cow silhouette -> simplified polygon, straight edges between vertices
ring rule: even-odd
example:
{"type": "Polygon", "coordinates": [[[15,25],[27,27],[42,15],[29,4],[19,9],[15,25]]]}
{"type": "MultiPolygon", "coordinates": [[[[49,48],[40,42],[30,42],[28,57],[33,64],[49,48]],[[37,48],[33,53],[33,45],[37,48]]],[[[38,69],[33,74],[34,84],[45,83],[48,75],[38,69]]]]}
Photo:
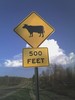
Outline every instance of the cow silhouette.
{"type": "Polygon", "coordinates": [[[39,37],[41,36],[44,37],[44,27],[40,25],[41,26],[35,26],[24,24],[24,26],[22,28],[28,29],[27,30],[30,34],[29,38],[30,37],[33,37],[33,34],[34,32],[40,34],[39,37]]]}

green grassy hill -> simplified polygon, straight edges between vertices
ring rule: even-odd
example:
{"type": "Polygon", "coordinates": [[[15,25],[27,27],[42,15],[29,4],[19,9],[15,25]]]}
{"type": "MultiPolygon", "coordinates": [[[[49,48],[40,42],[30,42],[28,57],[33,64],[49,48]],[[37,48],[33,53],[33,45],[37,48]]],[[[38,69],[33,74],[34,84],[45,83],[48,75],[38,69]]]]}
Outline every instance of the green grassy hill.
{"type": "Polygon", "coordinates": [[[16,86],[27,82],[31,80],[27,78],[17,77],[13,77],[3,76],[5,77],[0,77],[0,87],[6,86],[4,87],[10,86],[8,87],[15,86],[16,86]]]}
{"type": "Polygon", "coordinates": [[[32,98],[30,96],[30,89],[25,88],[23,89],[17,90],[10,94],[6,95],[6,96],[1,98],[0,100],[32,100],[32,98]]]}
{"type": "Polygon", "coordinates": [[[30,91],[32,87],[32,83],[31,79],[19,77],[10,77],[6,76],[4,77],[0,77],[0,100],[25,100],[25,99],[22,98],[30,98],[26,100],[30,100],[31,100],[31,97],[29,95],[29,91],[30,91]]]}
{"type": "MultiPolygon", "coordinates": [[[[0,77],[0,100],[36,100],[35,92],[35,88],[32,87],[34,87],[32,83],[33,83],[32,80],[32,79],[17,77],[10,77],[6,76],[4,77],[0,77]]],[[[39,91],[40,96],[40,100],[75,100],[74,98],[69,97],[65,95],[62,95],[56,92],[52,91],[48,91],[44,89],[40,89],[40,93],[39,91]]]]}

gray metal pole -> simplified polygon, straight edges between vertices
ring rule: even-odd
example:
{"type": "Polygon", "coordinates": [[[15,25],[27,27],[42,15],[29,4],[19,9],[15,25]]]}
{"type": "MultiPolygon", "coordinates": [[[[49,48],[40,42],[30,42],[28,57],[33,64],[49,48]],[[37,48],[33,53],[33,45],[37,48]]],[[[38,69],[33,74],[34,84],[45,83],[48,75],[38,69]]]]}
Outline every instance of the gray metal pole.
{"type": "Polygon", "coordinates": [[[36,100],[39,100],[39,87],[38,74],[38,67],[36,67],[35,70],[35,83],[36,95],[36,100]]]}

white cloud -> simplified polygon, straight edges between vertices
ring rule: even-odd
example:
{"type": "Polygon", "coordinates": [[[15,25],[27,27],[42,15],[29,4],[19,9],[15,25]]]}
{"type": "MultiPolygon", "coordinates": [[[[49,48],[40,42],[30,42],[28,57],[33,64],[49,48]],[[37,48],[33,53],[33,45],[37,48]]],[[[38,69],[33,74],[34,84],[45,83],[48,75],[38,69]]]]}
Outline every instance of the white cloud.
{"type": "Polygon", "coordinates": [[[4,63],[4,66],[7,67],[18,67],[22,66],[22,54],[17,54],[19,55],[15,55],[12,59],[6,59],[4,63]]]}
{"type": "Polygon", "coordinates": [[[6,60],[4,63],[5,66],[8,67],[18,67],[22,66],[22,60],[6,60]]]}
{"type": "MultiPolygon", "coordinates": [[[[70,54],[66,55],[63,49],[61,49],[57,42],[58,41],[56,41],[53,39],[49,40],[46,40],[42,43],[40,47],[47,47],[49,52],[49,58],[50,64],[57,64],[66,65],[64,66],[69,65],[75,65],[75,55],[72,51],[70,54]]],[[[17,54],[19,55],[14,56],[11,61],[10,59],[5,60],[4,65],[4,66],[9,67],[18,67],[22,66],[22,54],[17,54]]],[[[26,48],[30,47],[27,43],[26,45],[26,48]]]]}
{"type": "Polygon", "coordinates": [[[49,40],[45,40],[45,43],[44,41],[40,47],[47,47],[49,51],[49,57],[52,58],[56,57],[57,56],[62,55],[64,51],[61,49],[57,43],[58,42],[53,39],[49,40]]]}
{"type": "Polygon", "coordinates": [[[71,64],[75,65],[75,55],[72,51],[69,55],[70,64],[71,64]]]}
{"type": "MultiPolygon", "coordinates": [[[[75,65],[75,54],[73,52],[68,55],[66,55],[63,49],[61,49],[57,42],[58,41],[56,41],[53,39],[49,40],[45,40],[40,46],[41,47],[47,47],[49,52],[49,58],[50,64],[57,64],[66,65],[64,66],[69,65],[75,65]]],[[[26,46],[27,47],[29,47],[28,43],[26,46]]]]}
{"type": "Polygon", "coordinates": [[[16,59],[21,59],[22,57],[22,53],[19,54],[14,56],[13,58],[16,59]]]}
{"type": "Polygon", "coordinates": [[[75,63],[75,54],[73,52],[68,55],[65,54],[64,50],[60,48],[57,42],[58,41],[56,41],[53,39],[49,40],[47,40],[43,43],[42,44],[40,47],[47,47],[49,51],[49,57],[51,64],[55,64],[68,65],[74,65],[75,63]]]}

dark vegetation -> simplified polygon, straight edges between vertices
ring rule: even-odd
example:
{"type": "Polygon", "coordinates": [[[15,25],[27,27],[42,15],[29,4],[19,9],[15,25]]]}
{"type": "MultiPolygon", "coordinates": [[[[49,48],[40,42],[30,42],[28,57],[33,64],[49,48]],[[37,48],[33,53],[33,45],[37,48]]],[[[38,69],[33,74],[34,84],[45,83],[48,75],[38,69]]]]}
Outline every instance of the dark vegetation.
{"type": "Polygon", "coordinates": [[[29,78],[15,77],[3,76],[5,77],[0,77],[0,100],[32,100],[30,96],[30,92],[32,85],[31,79],[29,78]]]}
{"type": "Polygon", "coordinates": [[[27,89],[23,88],[25,89],[20,89],[20,90],[10,95],[5,97],[5,98],[0,99],[1,100],[32,100],[29,94],[30,94],[30,89],[25,88],[27,89]]]}
{"type": "Polygon", "coordinates": [[[18,77],[13,77],[3,76],[5,77],[0,77],[0,86],[13,86],[18,85],[24,82],[25,80],[25,78],[20,77],[22,78],[18,77]]]}
{"type": "Polygon", "coordinates": [[[57,94],[58,95],[68,96],[70,98],[75,99],[75,67],[71,67],[63,68],[60,64],[59,66],[57,65],[52,65],[51,67],[47,68],[47,70],[42,72],[41,76],[40,74],[39,77],[39,81],[40,89],[42,89],[49,92],[50,91],[57,94]]]}
{"type": "MultiPolygon", "coordinates": [[[[57,65],[52,65],[49,67],[39,75],[39,84],[40,96],[40,100],[75,100],[75,67],[71,67],[63,68],[60,64],[59,66],[57,65]]],[[[32,78],[13,77],[5,76],[4,77],[0,77],[0,100],[35,100],[35,76],[34,74],[32,78]]]]}

